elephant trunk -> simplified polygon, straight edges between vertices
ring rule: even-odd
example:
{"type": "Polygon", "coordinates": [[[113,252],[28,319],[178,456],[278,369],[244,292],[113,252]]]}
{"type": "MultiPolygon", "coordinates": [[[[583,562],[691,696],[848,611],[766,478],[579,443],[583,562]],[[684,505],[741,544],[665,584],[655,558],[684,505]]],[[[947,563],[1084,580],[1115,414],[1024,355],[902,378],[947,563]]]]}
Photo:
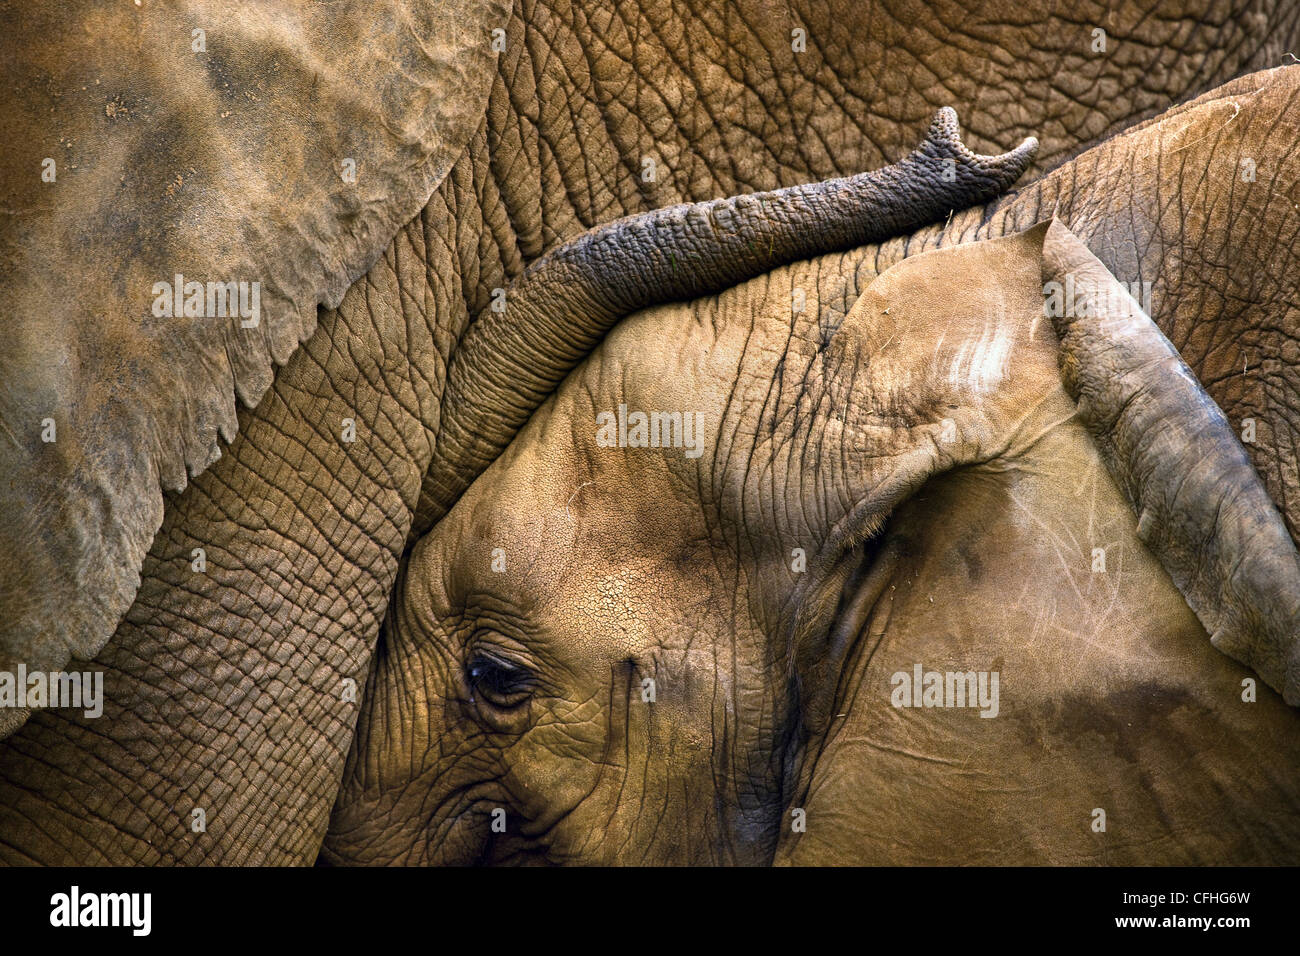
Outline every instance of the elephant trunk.
{"type": "Polygon", "coordinates": [[[1229,423],[1163,334],[1104,267],[1067,229],[1054,220],[1044,239],[1043,278],[1068,294],[1059,308],[1048,308],[1060,339],[1062,378],[1110,471],[1139,517],[1138,533],[1169,574],[1220,650],[1253,669],[1291,705],[1300,705],[1300,555],[1229,423]]]}
{"type": "Polygon", "coordinates": [[[495,459],[545,398],[622,316],[653,305],[713,294],[789,262],[885,239],[937,221],[953,210],[991,200],[1011,186],[1031,162],[1038,143],[1030,137],[1012,152],[996,156],[978,156],[961,144],[955,111],[947,107],[938,111],[922,144],[899,163],[855,176],[707,202],[677,205],[621,219],[593,230],[538,259],[507,290],[504,312],[486,311],[475,320],[449,367],[437,448],[426,482],[436,501],[453,502],[476,475],[495,459]]]}

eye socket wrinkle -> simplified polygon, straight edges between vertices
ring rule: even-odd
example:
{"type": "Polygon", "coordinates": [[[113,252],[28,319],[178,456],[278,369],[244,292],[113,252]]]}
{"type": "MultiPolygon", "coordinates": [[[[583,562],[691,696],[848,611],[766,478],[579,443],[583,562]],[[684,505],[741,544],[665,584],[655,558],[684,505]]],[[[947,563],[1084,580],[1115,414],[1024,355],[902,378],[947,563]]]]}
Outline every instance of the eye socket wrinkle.
{"type": "Polygon", "coordinates": [[[507,709],[520,705],[530,696],[536,685],[536,678],[529,667],[482,649],[473,651],[466,667],[467,682],[471,690],[495,706],[507,709]]]}

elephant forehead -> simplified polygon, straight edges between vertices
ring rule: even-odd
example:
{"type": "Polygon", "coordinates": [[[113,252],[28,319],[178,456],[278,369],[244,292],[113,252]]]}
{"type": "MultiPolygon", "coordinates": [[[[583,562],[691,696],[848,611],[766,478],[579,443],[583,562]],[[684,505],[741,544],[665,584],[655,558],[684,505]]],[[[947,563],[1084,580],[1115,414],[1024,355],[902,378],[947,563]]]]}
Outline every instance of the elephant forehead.
{"type": "Polygon", "coordinates": [[[563,415],[555,415],[556,402],[544,409],[470,490],[435,533],[454,549],[499,550],[512,586],[529,588],[538,600],[571,599],[576,611],[598,618],[644,618],[650,605],[671,601],[660,582],[674,580],[674,569],[694,566],[695,549],[682,532],[695,512],[670,491],[667,472],[653,460],[659,449],[599,447],[595,439],[597,427],[589,406],[582,415],[566,401],[563,415]]]}
{"type": "Polygon", "coordinates": [[[705,588],[698,582],[690,582],[665,573],[661,562],[650,556],[629,556],[623,564],[596,570],[576,569],[570,579],[570,585],[557,595],[555,611],[571,622],[584,624],[590,637],[607,646],[614,642],[622,652],[637,653],[651,646],[688,645],[698,623],[692,610],[705,588]]]}

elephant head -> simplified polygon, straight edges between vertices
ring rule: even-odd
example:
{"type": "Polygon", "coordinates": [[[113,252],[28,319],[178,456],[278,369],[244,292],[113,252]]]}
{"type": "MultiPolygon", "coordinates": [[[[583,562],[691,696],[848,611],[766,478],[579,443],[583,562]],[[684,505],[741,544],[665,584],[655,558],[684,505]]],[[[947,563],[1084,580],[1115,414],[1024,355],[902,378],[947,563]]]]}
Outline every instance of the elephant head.
{"type": "MultiPolygon", "coordinates": [[[[1193,642],[1200,629],[1182,605],[1175,583],[1224,649],[1298,703],[1300,558],[1231,429],[1148,316],[1065,227],[1047,222],[1022,234],[912,256],[878,276],[838,321],[816,310],[791,310],[811,269],[785,269],[697,306],[657,308],[620,324],[414,550],[399,585],[325,853],[336,862],[771,862],[783,848],[784,825],[835,723],[889,711],[884,681],[848,681],[850,658],[921,649],[960,660],[962,674],[994,656],[989,647],[953,645],[979,632],[966,626],[927,636],[890,612],[910,558],[884,530],[898,511],[947,473],[1010,492],[1044,467],[1097,473],[1094,510],[1123,508],[1122,488],[1141,515],[1124,529],[1128,581],[1111,596],[1110,614],[1026,648],[1000,667],[1011,727],[1054,693],[1128,682],[1147,633],[1153,646],[1193,642]],[[1122,655],[1060,665],[1109,628],[1139,637],[1122,655]],[[1043,294],[1055,284],[1073,289],[1071,309],[1053,310],[1043,294]]],[[[1085,576],[1091,548],[1075,545],[1066,574],[1043,574],[1017,598],[1028,605],[1085,576]]],[[[962,602],[960,562],[947,562],[926,583],[943,603],[962,602]]],[[[1265,719],[1294,729],[1295,715],[1273,702],[1265,719]]],[[[1200,676],[1179,662],[1162,678],[1171,684],[1200,676]]],[[[1092,514],[1071,523],[1082,538],[1092,514]]],[[[866,786],[890,793],[887,776],[866,786]]]]}
{"type": "MultiPolygon", "coordinates": [[[[772,274],[694,306],[653,309],[621,324],[413,552],[397,593],[325,853],[328,859],[395,862],[956,859],[995,858],[998,846],[1026,860],[1153,860],[1151,845],[1179,838],[1164,860],[1290,859],[1300,833],[1276,820],[1294,818],[1295,715],[1275,696],[1259,701],[1205,639],[1250,666],[1293,705],[1297,701],[1300,557],[1229,423],[1115,270],[1158,278],[1164,288],[1150,310],[1178,334],[1188,309],[1223,290],[1224,273],[1180,269],[1199,252],[1152,213],[1198,191],[1219,168],[1230,183],[1244,156],[1268,157],[1270,189],[1235,188],[1212,219],[1182,204],[1196,242],[1223,249],[1231,228],[1281,229],[1291,212],[1272,198],[1295,181],[1287,143],[1300,131],[1292,101],[1295,70],[1246,78],[1095,150],[989,212],[966,214],[909,240],[939,250],[905,258],[900,242],[772,274]],[[896,666],[931,654],[961,672],[1006,670],[1011,653],[1020,697],[1003,700],[1009,728],[975,739],[959,714],[920,728],[899,722],[887,701],[896,666]],[[1107,845],[1080,835],[1045,831],[1033,808],[1090,807],[1109,798],[1123,805],[1131,827],[1107,845]],[[1059,223],[985,243],[951,244],[1016,226],[1042,209],[1057,209],[1097,239],[1110,267],[1059,223]],[[1219,768],[1240,786],[1229,791],[1186,771],[1202,740],[1230,741],[1219,768]],[[896,262],[839,314],[822,271],[860,278],[881,262],[896,262]],[[788,838],[788,809],[833,819],[816,840],[788,838]],[[1008,777],[991,798],[971,797],[961,770],[1008,777]],[[1010,606],[962,603],[985,572],[1010,606]],[[1036,549],[1066,567],[1035,573],[1006,554],[1036,549]],[[917,542],[937,547],[954,525],[959,549],[927,560],[917,542]],[[987,804],[997,820],[981,840],[970,807],[987,804]],[[821,307],[804,316],[790,307],[798,291],[821,307]],[[602,419],[619,422],[619,441],[602,441],[602,419]],[[695,442],[667,440],[677,417],[695,442]],[[904,794],[925,791],[930,802],[916,809],[904,794]],[[989,631],[989,616],[1015,629],[989,631]],[[985,647],[953,646],[986,635],[985,647]]],[[[1260,293],[1285,304],[1290,279],[1260,293]]]]}

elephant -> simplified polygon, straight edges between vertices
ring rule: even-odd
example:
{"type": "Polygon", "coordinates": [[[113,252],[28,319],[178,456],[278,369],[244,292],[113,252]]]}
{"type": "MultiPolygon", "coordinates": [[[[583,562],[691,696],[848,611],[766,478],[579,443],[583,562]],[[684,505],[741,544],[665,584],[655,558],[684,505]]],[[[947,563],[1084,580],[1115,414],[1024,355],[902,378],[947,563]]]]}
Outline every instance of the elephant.
{"type": "MultiPolygon", "coordinates": [[[[491,423],[498,395],[469,393],[447,402],[451,369],[472,367],[498,291],[563,242],[620,215],[871,169],[900,154],[931,109],[951,101],[965,115],[976,150],[1038,135],[1037,174],[1176,101],[1278,61],[1300,28],[1288,5],[1259,2],[1243,12],[1192,1],[1155,19],[1139,3],[1082,27],[1047,4],[992,5],[974,21],[944,4],[808,10],[775,21],[763,4],[669,12],[626,3],[606,7],[333,5],[326,24],[272,11],[236,24],[203,2],[121,16],[89,4],[76,32],[66,11],[5,14],[19,75],[16,149],[5,153],[8,209],[35,211],[2,237],[7,313],[19,317],[15,347],[3,357],[0,418],[12,443],[0,488],[5,621],[0,663],[56,668],[90,658],[106,674],[105,714],[92,723],[71,712],[2,713],[11,736],[0,746],[0,858],[8,862],[312,863],[321,849],[361,711],[371,658],[410,548],[442,520],[500,449],[591,345],[556,341],[531,363],[543,375],[530,400],[491,423]],[[188,270],[205,278],[264,278],[257,324],[151,314],[155,280],[188,270]],[[34,179],[56,140],[58,180],[34,179]],[[82,281],[64,282],[50,263],[80,264],[82,281]],[[38,439],[47,417],[60,429],[57,442],[38,439]]],[[[1276,431],[1249,451],[1275,501],[1294,502],[1286,413],[1264,414],[1294,382],[1284,333],[1249,309],[1219,313],[1230,340],[1245,332],[1267,369],[1250,382],[1230,377],[1237,354],[1155,315],[1228,415],[1253,410],[1276,431]]],[[[1135,255],[1061,216],[1117,276],[1135,255]]],[[[951,235],[909,228],[880,261],[951,235]]],[[[949,229],[977,228],[959,215],[949,229]]]]}
{"type": "MultiPolygon", "coordinates": [[[[1010,232],[1028,211],[1090,209],[1089,230],[1165,264],[1176,250],[1145,220],[1149,186],[1187,190],[1220,165],[1234,175],[1241,150],[1285,164],[1276,126],[1300,132],[1294,71],[1251,78],[1079,158],[1096,175],[1080,187],[1071,164],[983,215],[988,238],[965,242],[956,217],[929,250],[894,261],[871,245],[768,272],[713,298],[643,310],[618,324],[410,554],[392,607],[324,853],[327,862],[673,864],[1294,862],[1300,849],[1300,735],[1300,568],[1300,555],[1229,422],[1129,290],[1056,218],[1010,232]],[[1110,220],[1097,200],[1119,187],[1100,171],[1186,149],[1172,176],[1134,181],[1110,220]],[[1217,651],[1249,664],[1278,692],[1256,700],[1250,678],[1217,651]],[[921,700],[928,672],[945,677],[950,699],[921,700]],[[1242,127],[1230,145],[1208,142],[1229,114],[1242,127]]],[[[627,223],[634,260],[645,262],[646,285],[682,235],[627,223]]],[[[690,259],[705,276],[735,254],[724,229],[691,231],[690,259]]],[[[1219,248],[1268,188],[1232,198],[1198,248],[1219,248]]],[[[833,216],[763,218],[800,234],[838,227],[833,216]]],[[[1220,276],[1200,271],[1181,277],[1180,294],[1202,302],[1220,276]]],[[[590,296],[569,271],[574,322],[591,321],[590,296]]],[[[571,253],[604,268],[616,258],[580,241],[571,253]]],[[[1296,183],[1295,171],[1279,166],[1273,184],[1296,183]]]]}
{"type": "Polygon", "coordinates": [[[1237,668],[1211,648],[1189,602],[1217,615],[1234,596],[1246,610],[1270,608],[1294,661],[1300,558],[1232,432],[1146,315],[1070,317],[1059,340],[1043,314],[1042,276],[1070,277],[1101,303],[1123,301],[1111,276],[1058,221],[1017,234],[932,250],[900,261],[872,280],[838,322],[812,309],[790,318],[791,293],[852,275],[861,261],[801,263],[728,291],[715,302],[647,309],[619,325],[413,551],[398,589],[325,850],[329,862],[425,864],[514,863],[764,864],[1151,861],[1221,861],[1229,854],[1282,862],[1297,853],[1296,715],[1279,697],[1243,705],[1237,668]],[[989,712],[890,709],[891,677],[924,663],[969,674],[984,667],[1000,677],[989,712]],[[1238,570],[1236,585],[1203,602],[1154,558],[1121,487],[1136,480],[1155,524],[1238,570]],[[600,409],[667,409],[708,423],[701,456],[687,443],[600,440],[600,409]],[[1190,781],[1184,764],[1213,739],[1216,776],[1233,787],[1190,781]],[[1126,432],[1137,456],[1117,463],[1114,481],[1102,460],[1126,432]],[[1173,421],[1190,458],[1179,463],[1156,433],[1173,421]],[[1111,807],[1110,829],[1101,840],[1086,825],[1095,804],[1111,807]],[[1078,368],[1073,399],[1057,369],[1059,350],[1078,368]],[[1018,595],[1009,609],[968,597],[984,590],[1018,595]],[[1098,541],[1112,564],[1100,576],[1088,565],[1098,541]],[[1050,571],[1025,582],[1026,551],[1050,571]],[[1234,474],[1244,494],[1220,493],[1234,474]],[[1195,472],[1214,478],[1193,495],[1195,472]],[[806,569],[789,561],[804,545],[806,569]]]}

